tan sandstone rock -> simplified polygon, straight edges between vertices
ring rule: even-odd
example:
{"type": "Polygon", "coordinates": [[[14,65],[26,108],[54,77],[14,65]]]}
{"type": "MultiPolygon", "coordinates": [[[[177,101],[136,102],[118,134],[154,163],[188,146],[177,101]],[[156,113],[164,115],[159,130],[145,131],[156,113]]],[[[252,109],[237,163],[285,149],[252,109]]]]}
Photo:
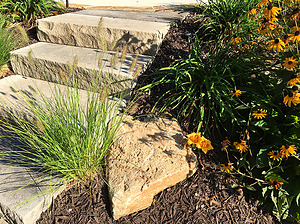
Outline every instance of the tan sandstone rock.
{"type": "Polygon", "coordinates": [[[118,219],[121,217],[146,208],[151,205],[154,196],[161,191],[185,179],[195,171],[197,166],[197,160],[193,152],[189,152],[180,144],[183,138],[181,130],[175,119],[158,118],[143,122],[127,117],[124,120],[123,125],[120,131],[121,136],[112,148],[108,164],[108,183],[110,187],[109,192],[114,219],[118,219]]]}

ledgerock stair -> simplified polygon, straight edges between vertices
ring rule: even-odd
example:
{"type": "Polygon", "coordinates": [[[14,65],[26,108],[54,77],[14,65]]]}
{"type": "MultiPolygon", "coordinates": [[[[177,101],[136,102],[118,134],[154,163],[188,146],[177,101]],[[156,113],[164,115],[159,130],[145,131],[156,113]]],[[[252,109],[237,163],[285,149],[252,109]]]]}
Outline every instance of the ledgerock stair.
{"type": "MultiPolygon", "coordinates": [[[[11,64],[15,75],[4,78],[0,81],[1,88],[0,93],[0,104],[2,116],[5,117],[6,108],[21,113],[30,113],[29,109],[25,108],[21,98],[21,94],[33,95],[38,90],[51,100],[51,86],[57,83],[63,86],[66,78],[72,69],[72,76],[79,80],[82,101],[86,101],[86,89],[95,74],[102,76],[103,80],[110,80],[110,88],[114,94],[125,90],[129,96],[136,83],[137,78],[151,63],[169,28],[171,23],[184,18],[188,14],[183,11],[164,11],[154,12],[132,11],[128,12],[107,10],[84,10],[77,12],[45,18],[37,21],[37,34],[40,42],[11,52],[11,64]]],[[[50,186],[48,182],[42,186],[35,182],[35,177],[39,176],[39,172],[23,167],[11,167],[0,155],[0,223],[34,224],[40,215],[50,204],[53,194],[41,194],[42,190],[50,186]],[[32,197],[36,198],[33,203],[21,203],[32,197]]],[[[1,138],[0,153],[5,152],[18,143],[14,142],[9,138],[1,138]]],[[[5,130],[0,130],[4,134],[5,130]]]]}

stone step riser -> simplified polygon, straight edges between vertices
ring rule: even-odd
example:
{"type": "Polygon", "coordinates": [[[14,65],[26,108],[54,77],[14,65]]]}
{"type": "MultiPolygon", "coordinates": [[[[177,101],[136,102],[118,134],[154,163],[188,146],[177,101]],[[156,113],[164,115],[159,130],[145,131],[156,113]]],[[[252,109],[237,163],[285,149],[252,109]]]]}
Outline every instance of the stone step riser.
{"type": "Polygon", "coordinates": [[[137,76],[152,62],[152,57],[148,56],[136,55],[127,53],[122,61],[122,53],[119,53],[118,57],[115,57],[117,52],[108,52],[104,53],[96,49],[85,48],[46,43],[41,42],[15,51],[11,52],[11,62],[14,72],[17,74],[48,81],[63,84],[73,79],[77,80],[77,85],[80,89],[84,89],[93,82],[94,76],[102,76],[104,85],[110,84],[110,93],[119,93],[121,92],[128,93],[135,85],[137,76]],[[113,58],[117,59],[115,65],[112,69],[112,64],[113,58]],[[136,64],[137,65],[133,66],[136,57],[137,57],[136,64]],[[99,63],[102,66],[99,68],[99,63]]]}
{"type": "Polygon", "coordinates": [[[93,16],[70,13],[46,18],[37,21],[38,29],[38,37],[40,41],[75,46],[100,49],[102,50],[106,48],[115,51],[121,50],[127,47],[128,53],[148,55],[154,56],[162,42],[163,39],[169,28],[169,24],[167,23],[143,21],[128,19],[93,16]]]}

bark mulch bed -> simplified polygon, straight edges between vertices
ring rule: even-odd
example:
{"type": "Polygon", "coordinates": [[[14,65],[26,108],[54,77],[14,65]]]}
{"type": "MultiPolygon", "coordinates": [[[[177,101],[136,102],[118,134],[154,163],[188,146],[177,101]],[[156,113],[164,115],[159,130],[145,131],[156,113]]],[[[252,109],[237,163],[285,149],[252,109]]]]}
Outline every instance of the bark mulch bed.
{"type": "MultiPolygon", "coordinates": [[[[131,223],[174,223],[178,224],[195,223],[214,223],[280,223],[275,217],[259,208],[255,199],[242,189],[232,189],[231,186],[236,180],[222,174],[217,164],[221,160],[217,152],[221,148],[217,145],[214,145],[215,149],[202,157],[202,162],[205,168],[203,171],[200,166],[198,171],[191,177],[174,186],[167,189],[156,195],[152,204],[149,208],[121,218],[117,221],[113,220],[109,205],[108,192],[108,188],[105,184],[100,175],[91,183],[79,184],[75,184],[59,195],[53,202],[48,210],[43,213],[37,223],[41,224],[60,223],[88,224],[91,223],[131,223]]],[[[176,59],[180,57],[186,57],[188,52],[188,42],[187,33],[194,33],[200,25],[191,15],[184,20],[172,26],[163,43],[154,61],[144,74],[139,77],[137,89],[152,82],[155,76],[150,73],[158,70],[159,68],[168,66],[176,59]]],[[[167,90],[164,88],[157,88],[149,95],[144,93],[139,96],[131,115],[138,117],[148,116],[153,106],[161,94],[167,90]]]]}

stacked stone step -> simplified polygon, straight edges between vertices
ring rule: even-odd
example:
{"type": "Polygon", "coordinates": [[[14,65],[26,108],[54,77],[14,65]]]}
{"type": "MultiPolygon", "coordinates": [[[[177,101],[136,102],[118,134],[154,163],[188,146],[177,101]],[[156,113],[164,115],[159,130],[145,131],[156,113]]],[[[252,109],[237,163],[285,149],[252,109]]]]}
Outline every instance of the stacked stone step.
{"type": "MultiPolygon", "coordinates": [[[[38,37],[41,42],[11,52],[11,62],[15,75],[0,80],[1,89],[0,94],[0,111],[4,117],[7,109],[23,113],[29,112],[21,98],[22,95],[33,96],[38,92],[51,99],[51,89],[53,85],[58,85],[50,82],[63,84],[62,74],[68,74],[71,65],[73,74],[80,80],[79,87],[81,91],[81,101],[85,102],[87,95],[85,89],[92,80],[94,74],[102,75],[104,80],[108,79],[111,83],[110,89],[115,93],[122,91],[129,92],[134,86],[138,75],[145,70],[152,61],[169,28],[170,23],[185,17],[187,13],[177,12],[135,12],[88,10],[56,16],[38,20],[38,37]],[[114,59],[118,60],[112,65],[114,59]],[[100,66],[98,61],[102,62],[100,66]],[[126,49],[126,57],[124,53],[126,49]]],[[[29,224],[34,223],[39,217],[42,211],[46,209],[50,202],[49,197],[41,194],[42,187],[33,180],[38,174],[29,169],[12,167],[2,163],[0,158],[0,223],[12,222],[29,224]],[[35,197],[38,193],[42,195],[34,199],[36,203],[26,203],[18,206],[28,198],[35,197]],[[13,178],[16,172],[25,178],[13,178]],[[19,191],[13,192],[20,186],[19,191]],[[6,213],[6,219],[2,214],[6,213]]],[[[0,153],[9,149],[9,145],[2,143],[0,147],[0,153]]],[[[66,88],[62,84],[59,88],[66,88]]]]}

